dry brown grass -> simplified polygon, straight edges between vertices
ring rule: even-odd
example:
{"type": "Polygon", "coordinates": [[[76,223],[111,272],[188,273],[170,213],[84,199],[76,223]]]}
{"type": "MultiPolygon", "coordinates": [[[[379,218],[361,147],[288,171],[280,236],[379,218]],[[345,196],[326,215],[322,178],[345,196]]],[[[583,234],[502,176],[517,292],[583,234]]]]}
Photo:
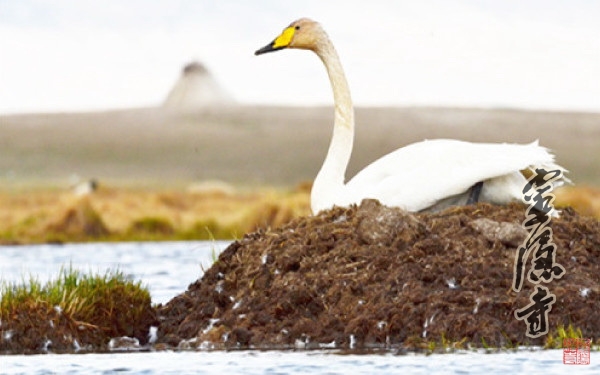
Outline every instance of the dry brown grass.
{"type": "Polygon", "coordinates": [[[562,187],[555,192],[556,200],[556,206],[559,207],[571,206],[582,215],[593,216],[600,219],[600,188],[588,186],[582,186],[578,187],[571,186],[567,187],[562,187]]]}
{"type": "Polygon", "coordinates": [[[190,192],[180,189],[154,189],[102,187],[95,192],[83,197],[74,196],[71,192],[55,189],[36,189],[25,191],[0,191],[0,242],[11,243],[54,242],[102,240],[153,240],[176,239],[229,239],[238,237],[259,227],[278,226],[298,216],[310,214],[308,193],[301,188],[289,191],[266,188],[234,193],[214,190],[210,191],[190,192]]]}
{"type": "MultiPolygon", "coordinates": [[[[55,189],[35,189],[23,191],[0,191],[0,243],[20,243],[115,240],[222,239],[238,238],[261,227],[277,227],[297,217],[310,214],[309,199],[310,184],[303,184],[292,190],[280,190],[272,188],[265,188],[242,191],[207,190],[189,191],[174,188],[168,189],[102,187],[91,195],[78,197],[67,191],[55,189]]],[[[557,207],[572,206],[581,214],[600,218],[600,188],[588,187],[564,187],[555,191],[557,207]]]]}

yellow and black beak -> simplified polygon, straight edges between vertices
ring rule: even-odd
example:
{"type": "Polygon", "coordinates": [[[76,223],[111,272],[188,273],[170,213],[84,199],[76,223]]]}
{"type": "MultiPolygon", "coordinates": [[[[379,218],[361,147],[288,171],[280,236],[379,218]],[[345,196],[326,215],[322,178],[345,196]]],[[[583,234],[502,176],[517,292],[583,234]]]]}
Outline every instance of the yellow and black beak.
{"type": "Polygon", "coordinates": [[[287,47],[283,46],[277,48],[276,46],[275,48],[275,41],[274,41],[269,44],[259,49],[254,52],[255,55],[260,55],[265,53],[272,52],[285,48],[287,47]]]}
{"type": "Polygon", "coordinates": [[[260,55],[265,53],[277,51],[289,47],[291,43],[296,29],[292,25],[283,30],[283,32],[274,40],[269,44],[255,51],[254,55],[260,55]]]}

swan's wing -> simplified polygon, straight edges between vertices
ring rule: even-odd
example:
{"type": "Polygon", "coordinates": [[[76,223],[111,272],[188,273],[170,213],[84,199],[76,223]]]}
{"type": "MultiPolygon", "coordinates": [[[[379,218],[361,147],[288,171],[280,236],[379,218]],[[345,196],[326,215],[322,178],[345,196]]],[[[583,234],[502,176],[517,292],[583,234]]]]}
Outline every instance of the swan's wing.
{"type": "MultiPolygon", "coordinates": [[[[384,204],[403,207],[412,211],[425,209],[446,198],[465,193],[475,183],[517,173],[521,170],[531,167],[543,167],[565,169],[554,164],[554,156],[536,142],[526,145],[508,144],[475,143],[442,139],[419,142],[399,149],[377,160],[358,173],[347,185],[348,193],[358,201],[367,197],[379,199],[384,204]]],[[[516,195],[518,191],[509,194],[516,195]]]]}

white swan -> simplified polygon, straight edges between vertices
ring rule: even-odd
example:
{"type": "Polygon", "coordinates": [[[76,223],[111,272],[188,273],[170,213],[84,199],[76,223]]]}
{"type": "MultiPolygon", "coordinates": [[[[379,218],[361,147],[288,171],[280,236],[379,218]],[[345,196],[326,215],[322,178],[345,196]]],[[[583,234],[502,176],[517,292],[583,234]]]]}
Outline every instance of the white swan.
{"type": "MultiPolygon", "coordinates": [[[[368,166],[345,184],[345,173],[352,152],[354,132],[354,114],[349,88],[337,52],[320,24],[307,18],[302,18],[292,23],[271,43],[256,51],[256,55],[288,48],[306,49],[315,52],[326,67],[332,88],[335,102],[335,117],[333,134],[326,158],[314,182],[311,194],[311,208],[314,213],[336,206],[347,206],[367,198],[374,198],[389,206],[397,206],[410,211],[438,210],[451,205],[471,203],[477,200],[499,204],[505,204],[514,200],[524,201],[522,191],[527,181],[520,171],[538,167],[566,172],[564,168],[554,163],[554,156],[536,142],[524,145],[510,144],[473,143],[448,139],[429,140],[412,144],[385,155],[368,166]]],[[[565,178],[559,183],[569,180],[565,178]]]]}

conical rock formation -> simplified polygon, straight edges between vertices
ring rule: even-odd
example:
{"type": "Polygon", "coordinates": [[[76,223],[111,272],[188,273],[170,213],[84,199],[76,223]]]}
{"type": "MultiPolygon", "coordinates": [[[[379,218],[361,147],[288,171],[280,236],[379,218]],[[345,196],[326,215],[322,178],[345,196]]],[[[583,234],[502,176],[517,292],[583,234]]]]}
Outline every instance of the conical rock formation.
{"type": "Polygon", "coordinates": [[[169,93],[163,105],[165,108],[181,110],[187,110],[215,106],[230,105],[236,103],[233,99],[218,83],[204,65],[198,62],[191,62],[185,66],[179,79],[169,93]]]}

